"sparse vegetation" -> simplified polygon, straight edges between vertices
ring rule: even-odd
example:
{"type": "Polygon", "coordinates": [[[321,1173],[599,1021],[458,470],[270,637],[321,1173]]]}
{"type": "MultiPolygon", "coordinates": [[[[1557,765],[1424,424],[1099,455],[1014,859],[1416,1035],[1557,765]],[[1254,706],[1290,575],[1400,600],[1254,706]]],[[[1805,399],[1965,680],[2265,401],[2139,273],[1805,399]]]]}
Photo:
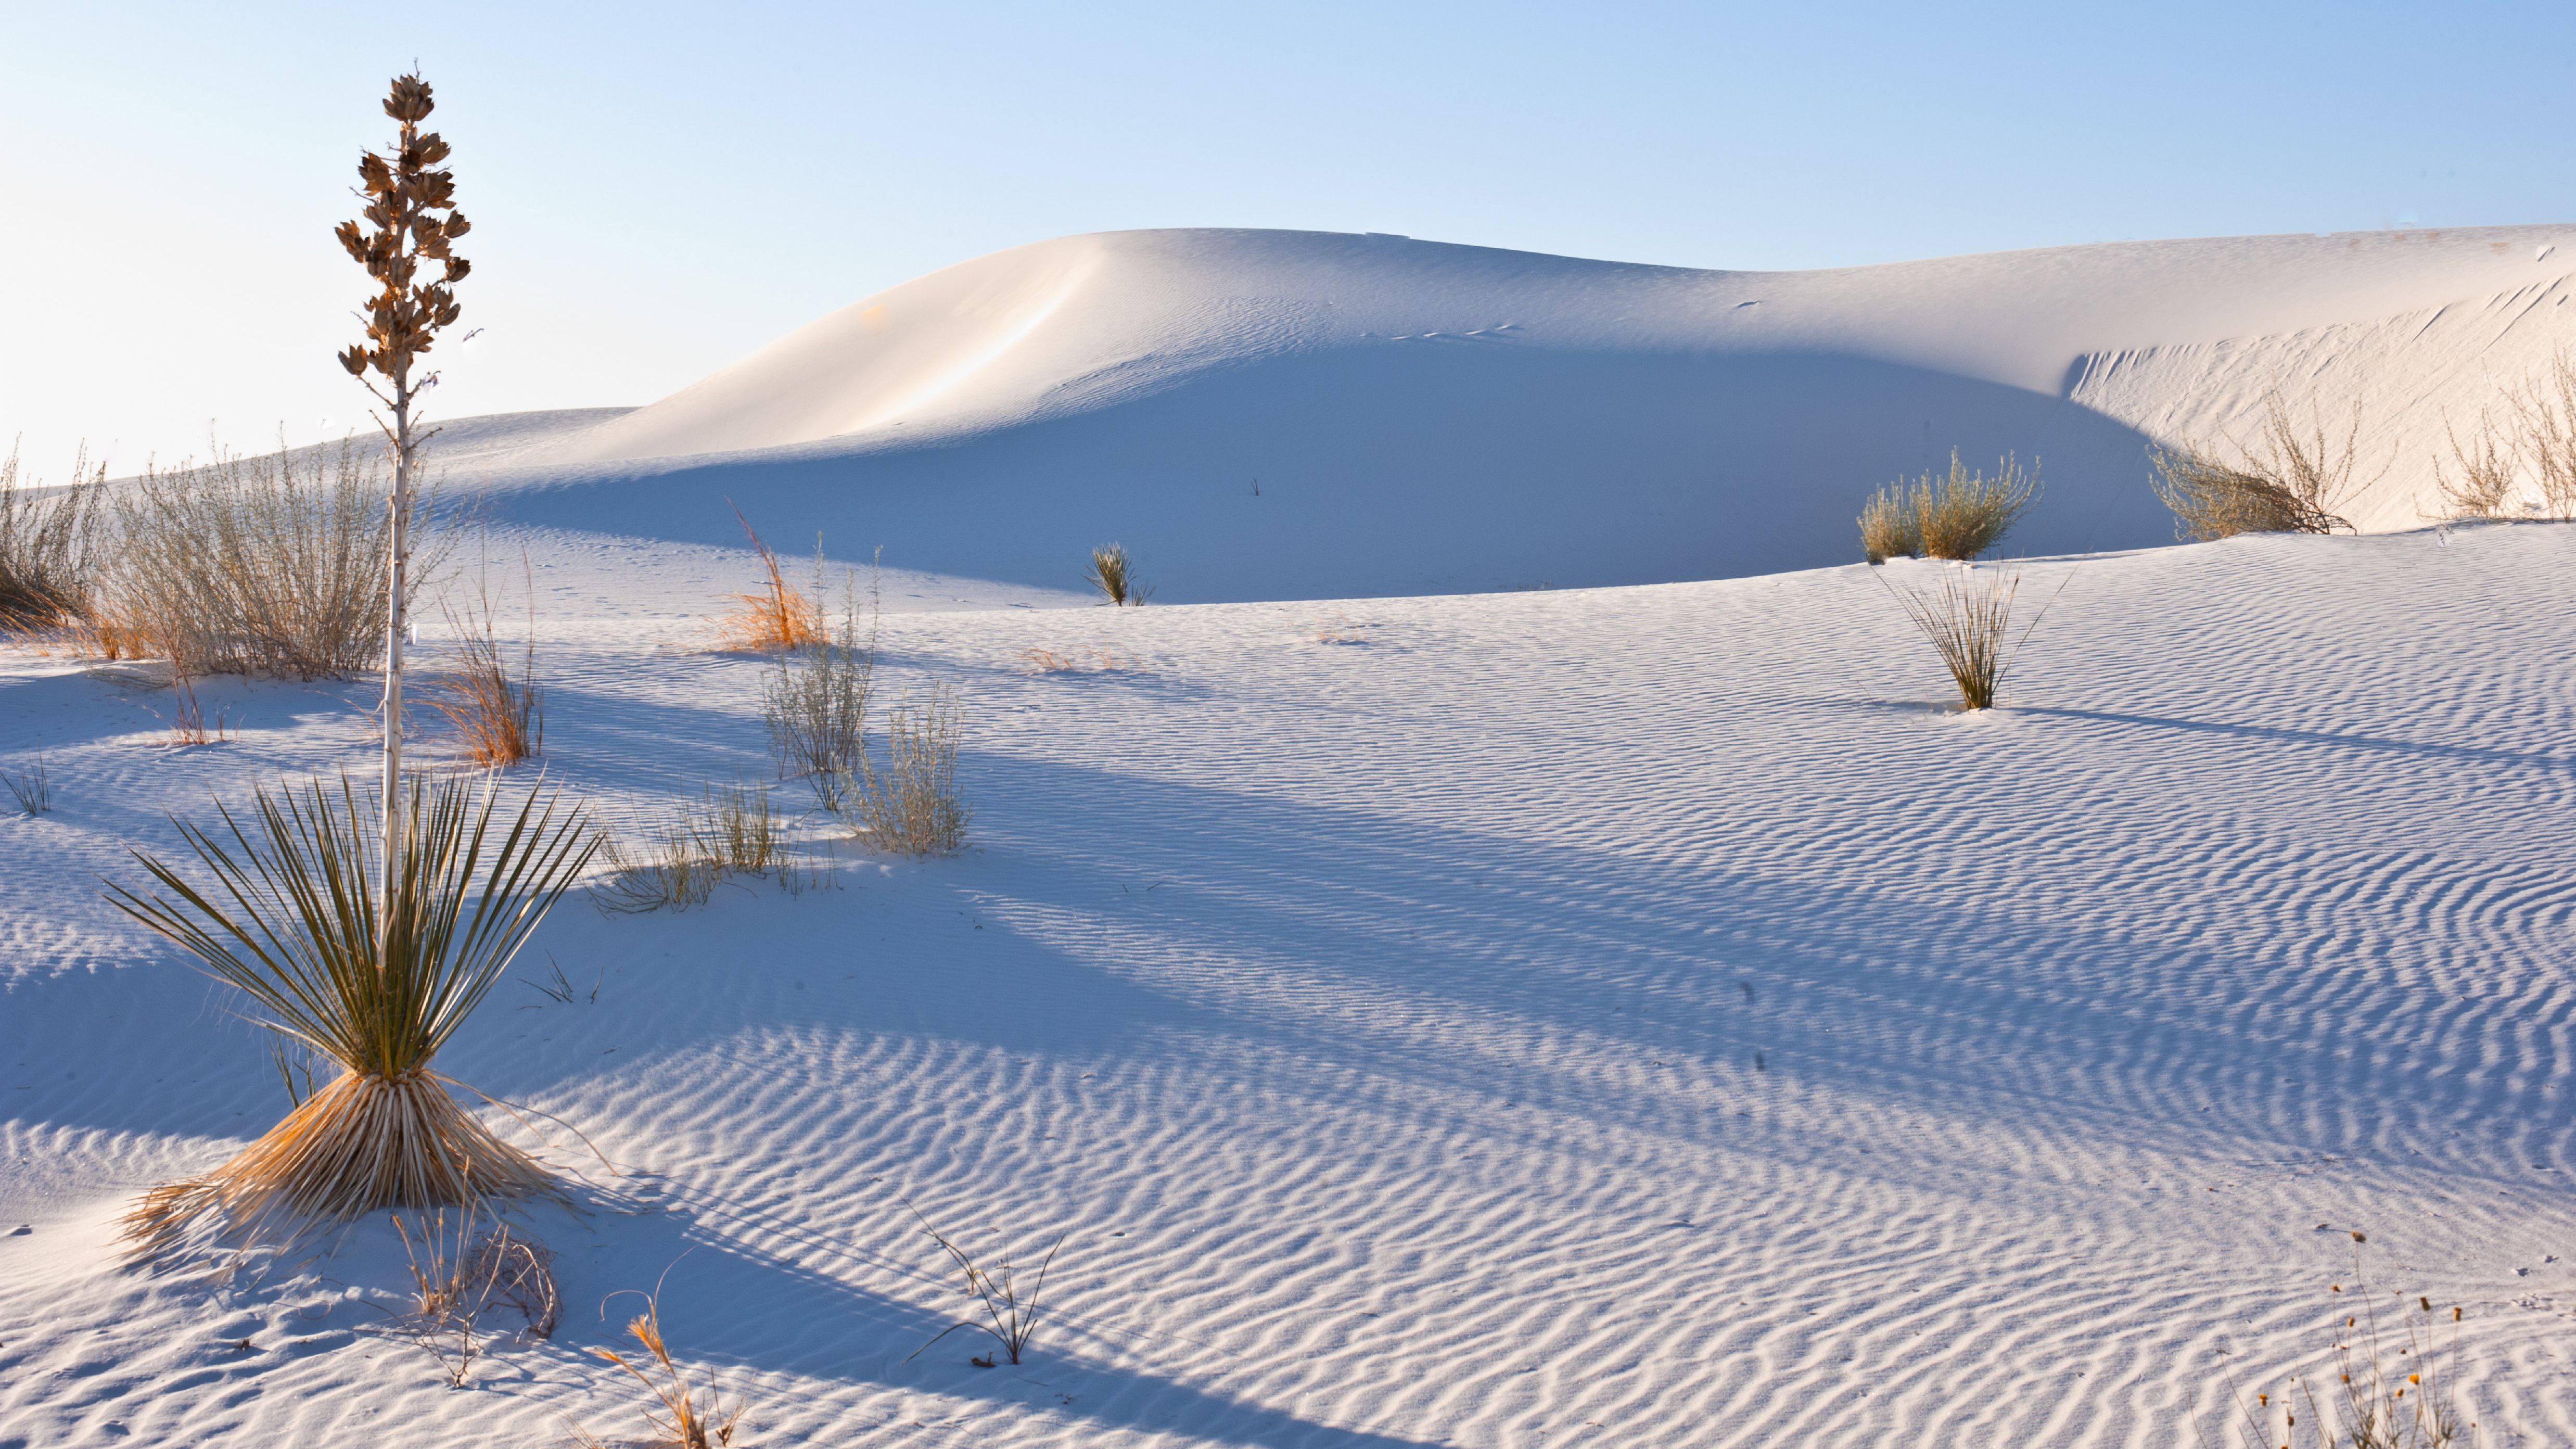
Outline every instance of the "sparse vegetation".
{"type": "Polygon", "coordinates": [[[2026,473],[2011,454],[2004,455],[1993,478],[1965,467],[1954,448],[1947,475],[1924,474],[1910,483],[1901,478],[1879,490],[1866,503],[1858,521],[1867,562],[1877,564],[1895,556],[1917,556],[1956,560],[1972,559],[1997,545],[2037,501],[2041,488],[2036,464],[2026,473]]]}
{"type": "Polygon", "coordinates": [[[2482,412],[2475,432],[2466,443],[2446,420],[2445,429],[2451,452],[2450,468],[2436,460],[2435,475],[2446,517],[2457,519],[2493,518],[2503,511],[2514,490],[2517,468],[2516,452],[2509,438],[2501,443],[2488,415],[2482,412]]]}
{"type": "MultiPolygon", "coordinates": [[[[982,1312],[982,1319],[968,1318],[954,1323],[907,1356],[907,1363],[954,1332],[965,1330],[983,1333],[993,1339],[1009,1364],[1019,1365],[1040,1318],[1044,1288],[1052,1260],[1061,1247],[1065,1236],[1060,1234],[1043,1259],[1025,1300],[1021,1296],[1012,1264],[1006,1260],[987,1270],[962,1248],[940,1232],[907,1201],[908,1208],[962,1276],[964,1290],[982,1312]]],[[[997,1365],[990,1353],[969,1358],[973,1366],[989,1368],[997,1365]]]]}
{"type": "Polygon", "coordinates": [[[604,913],[635,914],[666,908],[683,911],[706,902],[725,874],[688,825],[647,832],[640,843],[603,838],[601,855],[610,868],[608,879],[593,891],[593,901],[604,913]]]}
{"type": "Polygon", "coordinates": [[[787,839],[766,787],[756,785],[708,786],[676,825],[644,833],[640,845],[607,840],[602,851],[611,868],[608,880],[594,891],[594,903],[608,913],[640,913],[665,908],[684,910],[709,900],[715,887],[732,875],[772,875],[791,895],[824,883],[827,873],[791,859],[787,839]]]}
{"type": "Polygon", "coordinates": [[[218,452],[210,463],[147,472],[115,497],[116,557],[102,580],[104,627],[113,634],[101,652],[160,656],[189,678],[252,674],[303,680],[348,677],[380,664],[391,588],[385,562],[392,532],[372,462],[345,440],[337,449],[249,458],[218,452]]]}
{"type": "Polygon", "coordinates": [[[388,1311],[396,1334],[428,1354],[438,1364],[450,1387],[463,1387],[491,1336],[483,1331],[482,1316],[496,1305],[517,1309],[525,1331],[536,1340],[550,1338],[558,1319],[559,1297],[552,1270],[552,1251],[496,1220],[479,1236],[475,1230],[483,1215],[475,1204],[455,1212],[452,1232],[448,1208],[419,1214],[413,1224],[394,1214],[396,1228],[405,1248],[413,1289],[399,1312],[388,1311]]]}
{"type": "Polygon", "coordinates": [[[1149,599],[1152,589],[1138,581],[1134,574],[1133,561],[1123,545],[1112,543],[1093,550],[1085,581],[1101,593],[1114,607],[1141,606],[1149,599]]]}
{"type": "Polygon", "coordinates": [[[455,662],[431,680],[427,706],[447,720],[467,761],[482,767],[503,767],[529,759],[542,750],[544,722],[543,696],[534,675],[534,609],[531,589],[529,626],[516,679],[494,633],[492,601],[486,590],[478,608],[471,607],[461,616],[451,607],[446,619],[457,638],[455,662]]]}
{"type": "Polygon", "coordinates": [[[2177,538],[2206,542],[2242,533],[2290,531],[2321,534],[2354,526],[2335,511],[2354,491],[2361,406],[2357,399],[2340,445],[2330,439],[2320,412],[2305,429],[2296,420],[2277,386],[2263,394],[2264,424],[2251,446],[2229,437],[2227,445],[2237,461],[2225,462],[2214,448],[2188,444],[2151,451],[2157,495],[2175,515],[2177,538]]]}
{"type": "MultiPolygon", "coordinates": [[[[2362,1272],[2362,1250],[2368,1235],[2353,1230],[2354,1280],[2349,1291],[2340,1283],[2328,1289],[2333,1312],[2327,1367],[2333,1376],[2321,1401],[2304,1373],[2293,1376],[2290,1391],[2258,1390],[2250,1399],[2230,1385],[2236,1440],[2241,1449],[2269,1449],[2305,1441],[2322,1449],[2440,1449],[2474,1442],[2475,1425],[2466,1420],[2457,1395],[2460,1307],[2440,1315],[2426,1296],[2395,1293],[2387,1321],[2362,1272]],[[2448,1344],[2441,1343],[2441,1324],[2449,1324],[2448,1344]]],[[[2205,1449],[2212,1443],[2195,1422],[2195,1434],[2205,1449]]]]}
{"type": "Polygon", "coordinates": [[[562,1197],[554,1177],[526,1153],[502,1141],[457,1102],[432,1063],[590,858],[594,848],[580,811],[547,792],[530,792],[516,811],[501,811],[497,788],[412,780],[389,915],[380,922],[373,892],[375,809],[346,781],[258,795],[249,822],[223,812],[225,839],[174,821],[212,879],[200,885],[140,850],[134,856],[164,892],[145,896],[111,885],[112,902],[195,957],[206,974],[245,993],[265,1014],[270,1028],[331,1060],[341,1071],[275,1128],[206,1176],[151,1190],[125,1222],[135,1253],[155,1257],[201,1240],[230,1240],[245,1248],[294,1240],[310,1225],[347,1221],[382,1208],[470,1207],[486,1198],[562,1197]]]}
{"type": "Polygon", "coordinates": [[[1022,658],[1031,674],[1131,671],[1137,667],[1134,659],[1122,660],[1106,650],[1091,651],[1089,662],[1079,655],[1070,655],[1042,648],[1024,650],[1022,658]]]}
{"type": "Polygon", "coordinates": [[[875,848],[902,855],[921,856],[950,853],[962,847],[972,812],[956,789],[956,765],[962,731],[962,706],[955,686],[940,682],[920,698],[908,698],[891,713],[887,730],[887,766],[880,772],[862,753],[860,774],[847,783],[848,809],[875,848]]]}
{"type": "Polygon", "coordinates": [[[746,652],[771,653],[807,648],[826,642],[820,605],[815,599],[786,580],[779,559],[736,508],[735,514],[759,557],[768,580],[765,590],[729,595],[734,607],[717,621],[720,648],[746,652]]]}
{"type": "Polygon", "coordinates": [[[1959,692],[1962,708],[1971,712],[1994,706],[2019,647],[2040,620],[2036,615],[2017,638],[2011,637],[2010,626],[2021,575],[2019,568],[1983,570],[1967,565],[1943,569],[1936,591],[1881,582],[1896,596],[1919,631],[1934,645],[1959,692]]]}
{"type": "Polygon", "coordinates": [[[801,776],[809,782],[822,809],[844,809],[847,784],[864,765],[864,734],[876,647],[878,614],[872,585],[865,630],[862,634],[854,580],[845,578],[843,610],[830,636],[817,631],[802,644],[781,652],[775,667],[763,681],[761,707],[782,778],[801,776]]]}
{"type": "Polygon", "coordinates": [[[48,498],[34,498],[20,488],[18,455],[15,448],[0,464],[0,636],[79,625],[90,617],[98,498],[103,492],[104,467],[91,468],[84,452],[76,456],[71,483],[48,498]]]}
{"type": "Polygon", "coordinates": [[[2576,358],[2563,350],[2555,356],[2548,373],[2507,396],[2516,418],[2516,449],[2531,468],[2537,490],[2536,511],[2541,517],[2561,521],[2576,521],[2576,358]]]}
{"type": "MultiPolygon", "coordinates": [[[[652,1294],[637,1293],[646,1299],[646,1309],[629,1323],[627,1331],[645,1351],[641,1364],[610,1348],[592,1348],[592,1353],[630,1374],[653,1396],[654,1405],[644,1411],[654,1437],[644,1442],[648,1449],[724,1449],[732,1444],[747,1406],[739,1402],[726,1408],[712,1383],[702,1391],[690,1381],[671,1356],[659,1321],[658,1286],[652,1294]]],[[[586,1449],[606,1449],[606,1442],[576,1429],[576,1442],[586,1449]]]]}
{"type": "Polygon", "coordinates": [[[32,768],[22,773],[0,772],[0,780],[25,815],[31,817],[49,812],[53,805],[46,759],[40,754],[33,762],[32,768]]]}

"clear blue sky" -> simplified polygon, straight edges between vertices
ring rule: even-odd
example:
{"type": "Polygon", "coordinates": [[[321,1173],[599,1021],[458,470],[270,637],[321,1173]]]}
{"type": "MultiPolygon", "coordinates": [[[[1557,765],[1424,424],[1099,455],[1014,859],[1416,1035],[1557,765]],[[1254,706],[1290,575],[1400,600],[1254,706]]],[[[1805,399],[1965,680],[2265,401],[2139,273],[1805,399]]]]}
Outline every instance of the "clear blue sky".
{"type": "Polygon", "coordinates": [[[58,478],[81,437],[126,463],[201,447],[210,421],[230,444],[365,425],[359,396],[332,362],[364,280],[330,240],[358,147],[381,140],[383,82],[416,58],[435,87],[474,233],[466,318],[484,334],[446,356],[448,413],[646,402],[866,293],[965,258],[1053,235],[1129,227],[1216,225],[1378,231],[1560,253],[1715,268],[1808,268],[2099,240],[2576,220],[2576,5],[1518,5],[1514,4],[656,5],[5,5],[0,33],[0,434],[24,433],[29,467],[58,478]]]}

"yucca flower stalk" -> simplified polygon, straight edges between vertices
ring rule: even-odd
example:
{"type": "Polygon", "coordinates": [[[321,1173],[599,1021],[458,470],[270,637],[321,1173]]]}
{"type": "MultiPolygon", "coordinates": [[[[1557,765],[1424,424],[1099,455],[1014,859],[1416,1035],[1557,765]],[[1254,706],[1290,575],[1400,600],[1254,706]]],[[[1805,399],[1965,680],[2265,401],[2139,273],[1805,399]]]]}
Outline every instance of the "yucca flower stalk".
{"type": "Polygon", "coordinates": [[[392,153],[362,152],[358,165],[363,219],[340,222],[334,235],[377,285],[366,306],[366,341],[342,350],[338,361],[384,405],[390,416],[379,416],[392,466],[383,720],[384,752],[379,812],[382,832],[380,899],[386,920],[403,864],[396,846],[402,837],[403,652],[413,486],[422,442],[412,412],[417,393],[437,383],[437,373],[414,376],[415,361],[431,351],[437,334],[457,321],[461,310],[451,288],[469,274],[470,263],[451,249],[471,225],[454,206],[454,174],[439,167],[451,150],[439,135],[419,128],[434,109],[433,89],[415,73],[394,78],[382,108],[399,126],[392,153]],[[423,277],[423,263],[435,260],[442,268],[437,282],[423,277]]]}
{"type": "Polygon", "coordinates": [[[313,1224],[349,1221],[379,1209],[471,1208],[488,1198],[565,1198],[553,1176],[526,1153],[502,1141],[457,1101],[432,1063],[588,862],[597,843],[581,810],[541,787],[504,810],[497,783],[411,781],[390,910],[380,917],[375,897],[377,820],[375,804],[346,779],[260,793],[247,822],[222,809],[217,832],[175,823],[212,878],[196,882],[139,849],[132,853],[161,889],[147,896],[111,885],[112,902],[195,957],[202,971],[248,995],[264,1024],[342,1069],[266,1135],[206,1176],[152,1190],[127,1219],[127,1241],[150,1258],[203,1238],[230,1239],[243,1248],[289,1241],[313,1224]]]}

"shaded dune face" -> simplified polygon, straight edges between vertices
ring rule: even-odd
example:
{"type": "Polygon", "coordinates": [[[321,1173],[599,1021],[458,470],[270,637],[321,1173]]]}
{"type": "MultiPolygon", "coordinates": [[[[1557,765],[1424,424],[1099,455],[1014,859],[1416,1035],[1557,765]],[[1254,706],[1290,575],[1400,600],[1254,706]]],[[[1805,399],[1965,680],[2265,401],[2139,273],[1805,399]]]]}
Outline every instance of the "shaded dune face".
{"type": "Polygon", "coordinates": [[[1169,602],[1660,582],[1827,566],[1856,557],[1853,516],[1873,488],[1949,459],[1989,468],[2006,451],[2041,460],[2047,496],[2008,547],[2021,554],[2150,546],[2174,537],[2150,490],[2149,446],[2252,436],[2270,388],[2338,432],[2360,404],[2358,489],[2343,511],[2368,531],[2417,526],[2438,506],[2434,468],[2453,420],[2474,419],[2576,342],[2576,314],[2555,229],[2115,244],[1808,273],[1719,272],[1589,261],[1389,238],[1289,232],[1152,231],[1065,238],[978,258],[851,305],[651,407],[548,435],[484,465],[500,517],[653,538],[723,541],[726,495],[848,557],[882,545],[897,564],[1015,584],[1066,585],[1069,556],[1115,536],[1134,550],[1169,602]]]}

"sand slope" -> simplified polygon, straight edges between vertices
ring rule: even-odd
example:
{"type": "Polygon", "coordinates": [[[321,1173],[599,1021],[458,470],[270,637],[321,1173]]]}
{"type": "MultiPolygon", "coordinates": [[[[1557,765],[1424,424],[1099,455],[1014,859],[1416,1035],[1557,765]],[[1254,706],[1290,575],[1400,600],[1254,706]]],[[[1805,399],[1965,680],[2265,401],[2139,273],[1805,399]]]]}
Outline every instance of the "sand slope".
{"type": "MultiPolygon", "coordinates": [[[[565,1005],[512,982],[443,1062],[463,1079],[575,1121],[622,1167],[580,1220],[544,1215],[572,1307],[556,1342],[503,1345],[467,1391],[374,1331],[402,1260],[383,1231],[230,1289],[120,1273],[102,1245],[132,1192],[219,1158],[283,1109],[262,1049],[194,976],[98,904],[93,877],[255,779],[366,762],[362,686],[214,685],[246,730],[236,743],[171,755],[147,745],[167,695],[22,654],[0,659],[0,738],[53,761],[57,811],[0,823],[0,1445],[531,1444],[640,1428],[631,1394],[587,1356],[659,1274],[678,1351],[753,1402],[751,1443],[910,1446],[2174,1445],[2221,1409],[2223,1367],[2256,1384],[2318,1348],[2354,1226],[2374,1235],[2378,1282],[2468,1308],[2467,1371],[2490,1445],[2576,1441],[2576,980],[2570,976],[2576,846],[2576,527],[2522,525],[2349,539],[2263,538],[2094,560],[2059,598],[2006,711],[1945,716],[1936,667],[1868,570],[1539,595],[891,617],[884,687],[964,682],[975,849],[919,866],[844,857],[838,891],[727,890],[701,912],[615,920],[568,906],[518,974],[600,988],[565,1005]],[[962,1304],[896,1195],[993,1248],[1068,1235],[1054,1294],[1064,1313],[1021,1370],[969,1368],[961,1338],[905,1361],[962,1304]],[[1031,647],[1130,667],[1038,676],[1031,647]]],[[[704,780],[765,769],[753,661],[692,653],[680,574],[563,538],[537,559],[548,603],[549,771],[623,820],[665,811],[704,780]]]]}
{"type": "Polygon", "coordinates": [[[1900,473],[1945,465],[1952,447],[1984,466],[2006,451],[2043,459],[2050,493],[2014,547],[2043,554],[2170,542],[2171,522],[2147,490],[2149,444],[2249,432],[2268,385],[2339,425],[2362,402],[2362,481],[2346,512],[2365,529],[2416,527],[2430,503],[2446,422],[2464,426],[2576,337],[2576,230],[2528,227],[2098,245],[1810,273],[1711,272],[1588,261],[1377,236],[1261,231],[1144,231],[1064,238],[976,259],[856,303],[666,400],[528,449],[498,480],[507,517],[565,527],[626,526],[696,542],[726,542],[721,495],[862,554],[881,544],[905,566],[1019,585],[1066,586],[1090,544],[1123,539],[1174,601],[1340,596],[1668,581],[1828,565],[1853,556],[1851,519],[1868,491],[1900,473]]]}

